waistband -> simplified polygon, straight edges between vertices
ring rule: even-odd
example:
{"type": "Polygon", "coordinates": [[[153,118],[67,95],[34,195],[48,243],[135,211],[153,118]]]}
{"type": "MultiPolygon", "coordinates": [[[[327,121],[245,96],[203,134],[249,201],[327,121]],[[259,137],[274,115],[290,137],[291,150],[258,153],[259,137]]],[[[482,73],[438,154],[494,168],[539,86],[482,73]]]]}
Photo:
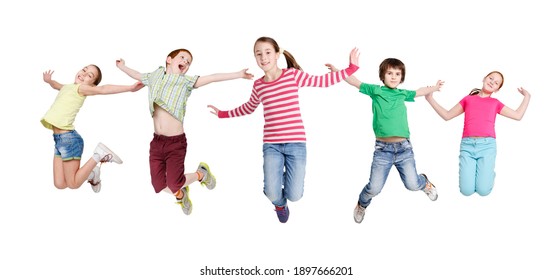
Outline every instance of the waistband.
{"type": "Polygon", "coordinates": [[[186,139],[185,133],[179,135],[169,136],[162,135],[154,133],[153,134],[153,139],[159,141],[179,141],[182,139],[186,139]]]}
{"type": "Polygon", "coordinates": [[[376,143],[379,143],[385,145],[402,145],[406,143],[410,143],[410,140],[408,139],[402,140],[404,141],[394,142],[387,142],[379,140],[376,139],[376,143]]]}

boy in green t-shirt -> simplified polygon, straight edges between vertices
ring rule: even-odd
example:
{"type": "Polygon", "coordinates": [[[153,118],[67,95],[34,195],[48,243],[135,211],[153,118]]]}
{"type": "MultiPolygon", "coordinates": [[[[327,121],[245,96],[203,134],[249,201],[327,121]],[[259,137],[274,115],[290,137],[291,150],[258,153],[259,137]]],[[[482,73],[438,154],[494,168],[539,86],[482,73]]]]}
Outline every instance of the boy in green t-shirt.
{"type": "MultiPolygon", "coordinates": [[[[359,91],[371,97],[372,101],[373,123],[373,129],[376,137],[376,141],[369,182],[361,191],[354,213],[354,222],[361,223],[364,217],[365,210],[373,198],[381,192],[392,166],[396,167],[406,188],[413,191],[423,190],[432,201],[436,200],[438,196],[435,186],[430,182],[425,174],[417,174],[412,146],[409,139],[410,135],[408,124],[405,102],[413,102],[415,97],[422,96],[439,91],[444,82],[439,80],[435,86],[423,87],[415,91],[409,90],[397,89],[397,86],[404,82],[405,76],[405,65],[400,60],[393,58],[387,58],[380,64],[379,73],[380,80],[384,83],[384,86],[362,83],[353,74],[346,79],[349,84],[359,89],[359,91]]],[[[332,71],[339,70],[330,64],[325,65],[332,71]]]]}

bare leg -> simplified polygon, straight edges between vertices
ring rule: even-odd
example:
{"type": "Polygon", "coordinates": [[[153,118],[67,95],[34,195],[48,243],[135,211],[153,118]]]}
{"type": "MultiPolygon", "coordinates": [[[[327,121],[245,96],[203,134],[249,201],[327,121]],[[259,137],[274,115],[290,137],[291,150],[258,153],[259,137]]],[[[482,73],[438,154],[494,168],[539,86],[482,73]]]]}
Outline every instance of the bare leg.
{"type": "Polygon", "coordinates": [[[53,170],[54,184],[56,188],[61,189],[65,189],[67,186],[67,182],[66,184],[65,178],[62,159],[59,157],[54,156],[53,163],[53,170]]]}
{"type": "Polygon", "coordinates": [[[186,179],[185,183],[183,187],[190,185],[195,182],[199,180],[197,172],[193,172],[195,173],[190,173],[184,174],[186,178],[186,179]]]}
{"type": "Polygon", "coordinates": [[[76,189],[80,187],[88,178],[93,169],[98,163],[91,157],[83,166],[79,168],[80,164],[80,160],[72,160],[63,162],[63,170],[65,177],[65,181],[68,187],[72,189],[76,189]]]}

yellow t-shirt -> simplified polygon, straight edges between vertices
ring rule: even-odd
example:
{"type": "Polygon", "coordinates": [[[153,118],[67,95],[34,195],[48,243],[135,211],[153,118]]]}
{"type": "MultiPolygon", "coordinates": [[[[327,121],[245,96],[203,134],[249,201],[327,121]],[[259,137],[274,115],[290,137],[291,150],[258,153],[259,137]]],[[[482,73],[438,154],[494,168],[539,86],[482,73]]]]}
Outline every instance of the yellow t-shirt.
{"type": "Polygon", "coordinates": [[[87,96],[80,95],[78,91],[80,84],[69,84],[63,86],[60,90],[53,104],[41,120],[41,122],[46,128],[51,129],[55,126],[60,129],[67,130],[73,130],[75,129],[73,125],[77,114],[82,106],[87,96]]]}

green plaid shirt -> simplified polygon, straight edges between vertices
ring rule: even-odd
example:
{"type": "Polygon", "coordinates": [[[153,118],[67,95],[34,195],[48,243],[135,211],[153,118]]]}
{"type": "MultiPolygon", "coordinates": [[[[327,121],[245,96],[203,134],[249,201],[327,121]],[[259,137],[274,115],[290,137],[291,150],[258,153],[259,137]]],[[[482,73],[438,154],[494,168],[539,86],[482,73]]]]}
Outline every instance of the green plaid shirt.
{"type": "Polygon", "coordinates": [[[146,73],[142,75],[142,81],[144,85],[148,86],[149,90],[149,106],[151,115],[153,116],[154,110],[154,103],[156,104],[168,112],[181,122],[183,122],[186,110],[187,101],[199,76],[191,76],[175,74],[165,74],[165,68],[161,66],[158,69],[150,73],[146,73]]]}

